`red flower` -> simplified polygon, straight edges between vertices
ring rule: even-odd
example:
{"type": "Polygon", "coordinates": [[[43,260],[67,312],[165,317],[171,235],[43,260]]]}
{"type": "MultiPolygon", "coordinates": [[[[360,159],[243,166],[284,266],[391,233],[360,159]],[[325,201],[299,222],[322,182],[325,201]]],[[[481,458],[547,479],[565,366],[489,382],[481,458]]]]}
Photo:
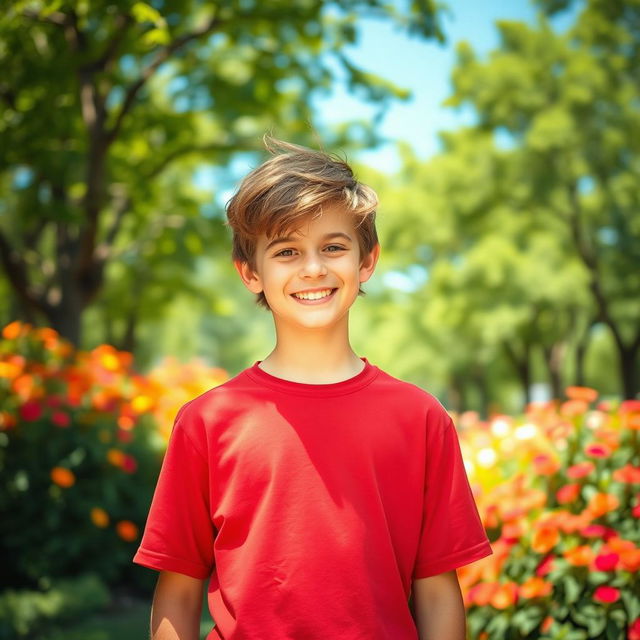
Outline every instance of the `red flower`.
{"type": "Polygon", "coordinates": [[[547,575],[553,569],[554,557],[553,555],[548,555],[540,562],[536,570],[536,575],[540,577],[547,575]]]}
{"type": "Polygon", "coordinates": [[[40,404],[34,401],[26,401],[20,408],[20,414],[23,420],[28,421],[34,421],[41,417],[42,411],[40,404]]]}
{"type": "Polygon", "coordinates": [[[125,454],[123,458],[121,463],[121,467],[125,472],[130,473],[134,473],[137,468],[137,461],[131,455],[125,454]]]}
{"type": "Polygon", "coordinates": [[[640,412],[640,400],[628,399],[630,400],[624,400],[620,405],[619,410],[623,413],[640,412]]]}
{"type": "Polygon", "coordinates": [[[59,427],[68,427],[70,424],[70,418],[68,414],[64,412],[60,411],[56,411],[52,413],[51,419],[54,424],[59,427]]]}
{"type": "Polygon", "coordinates": [[[600,585],[602,586],[597,587],[594,593],[594,599],[599,602],[608,604],[616,602],[620,597],[620,590],[616,588],[604,585],[600,585]]]}
{"type": "Polygon", "coordinates": [[[629,628],[627,640],[640,640],[640,617],[633,622],[629,628]]]}
{"type": "Polygon", "coordinates": [[[586,461],[573,465],[567,469],[566,474],[569,478],[576,479],[584,477],[590,474],[595,468],[593,463],[589,461],[586,461]]]}
{"type": "Polygon", "coordinates": [[[579,497],[581,485],[577,483],[569,484],[562,487],[556,492],[556,496],[557,500],[560,504],[565,504],[570,503],[574,501],[579,497]]]}
{"type": "Polygon", "coordinates": [[[615,569],[618,563],[619,559],[619,554],[615,553],[610,553],[606,554],[601,554],[596,557],[594,563],[595,567],[600,571],[611,571],[615,569]]]}

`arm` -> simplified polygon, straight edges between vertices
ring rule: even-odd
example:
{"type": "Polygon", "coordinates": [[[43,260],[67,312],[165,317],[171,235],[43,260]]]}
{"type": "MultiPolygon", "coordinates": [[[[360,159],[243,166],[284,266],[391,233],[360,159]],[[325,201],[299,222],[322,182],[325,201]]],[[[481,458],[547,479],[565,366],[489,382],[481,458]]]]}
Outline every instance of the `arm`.
{"type": "Polygon", "coordinates": [[[204,581],[181,574],[167,571],[162,571],[159,576],[154,595],[151,613],[151,640],[200,640],[200,620],[202,605],[204,581]]]}
{"type": "Polygon", "coordinates": [[[425,578],[413,580],[413,596],[416,622],[420,640],[466,640],[466,623],[465,610],[456,572],[455,570],[425,578]]]}

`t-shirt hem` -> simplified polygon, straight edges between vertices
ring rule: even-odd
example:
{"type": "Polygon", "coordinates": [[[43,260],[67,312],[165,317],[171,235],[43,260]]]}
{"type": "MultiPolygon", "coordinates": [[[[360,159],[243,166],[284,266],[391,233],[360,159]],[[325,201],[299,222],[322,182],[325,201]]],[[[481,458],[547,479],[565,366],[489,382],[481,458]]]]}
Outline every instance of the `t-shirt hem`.
{"type": "Polygon", "coordinates": [[[132,561],[135,563],[157,571],[170,571],[183,574],[198,579],[206,579],[210,577],[211,573],[211,569],[205,566],[181,558],[177,558],[141,548],[136,553],[132,561]]]}
{"type": "Polygon", "coordinates": [[[473,546],[450,555],[434,563],[425,564],[416,567],[413,572],[412,579],[418,579],[432,576],[451,571],[486,557],[494,553],[488,539],[473,546]]]}

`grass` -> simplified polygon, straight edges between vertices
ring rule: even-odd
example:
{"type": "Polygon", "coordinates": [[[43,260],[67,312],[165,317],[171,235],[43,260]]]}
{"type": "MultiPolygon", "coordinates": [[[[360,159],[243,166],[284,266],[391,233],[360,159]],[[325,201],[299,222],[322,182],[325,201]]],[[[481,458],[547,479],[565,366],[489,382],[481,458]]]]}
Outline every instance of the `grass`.
{"type": "MultiPolygon", "coordinates": [[[[87,619],[72,625],[63,627],[38,639],[41,640],[144,640],[149,638],[149,619],[151,600],[127,598],[122,600],[118,600],[107,610],[87,617],[87,619]]],[[[211,629],[213,625],[208,611],[205,593],[200,629],[200,638],[203,640],[211,629]]]]}

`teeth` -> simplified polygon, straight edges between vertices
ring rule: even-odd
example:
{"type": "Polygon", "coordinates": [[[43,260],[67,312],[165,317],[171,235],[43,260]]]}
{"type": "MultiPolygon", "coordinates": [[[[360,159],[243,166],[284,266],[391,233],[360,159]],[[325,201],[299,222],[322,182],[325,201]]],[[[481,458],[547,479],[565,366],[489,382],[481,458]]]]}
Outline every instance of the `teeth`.
{"type": "Polygon", "coordinates": [[[313,300],[320,299],[326,297],[332,293],[332,289],[328,289],[320,291],[313,292],[309,292],[293,293],[294,296],[300,299],[309,300],[313,300]]]}

